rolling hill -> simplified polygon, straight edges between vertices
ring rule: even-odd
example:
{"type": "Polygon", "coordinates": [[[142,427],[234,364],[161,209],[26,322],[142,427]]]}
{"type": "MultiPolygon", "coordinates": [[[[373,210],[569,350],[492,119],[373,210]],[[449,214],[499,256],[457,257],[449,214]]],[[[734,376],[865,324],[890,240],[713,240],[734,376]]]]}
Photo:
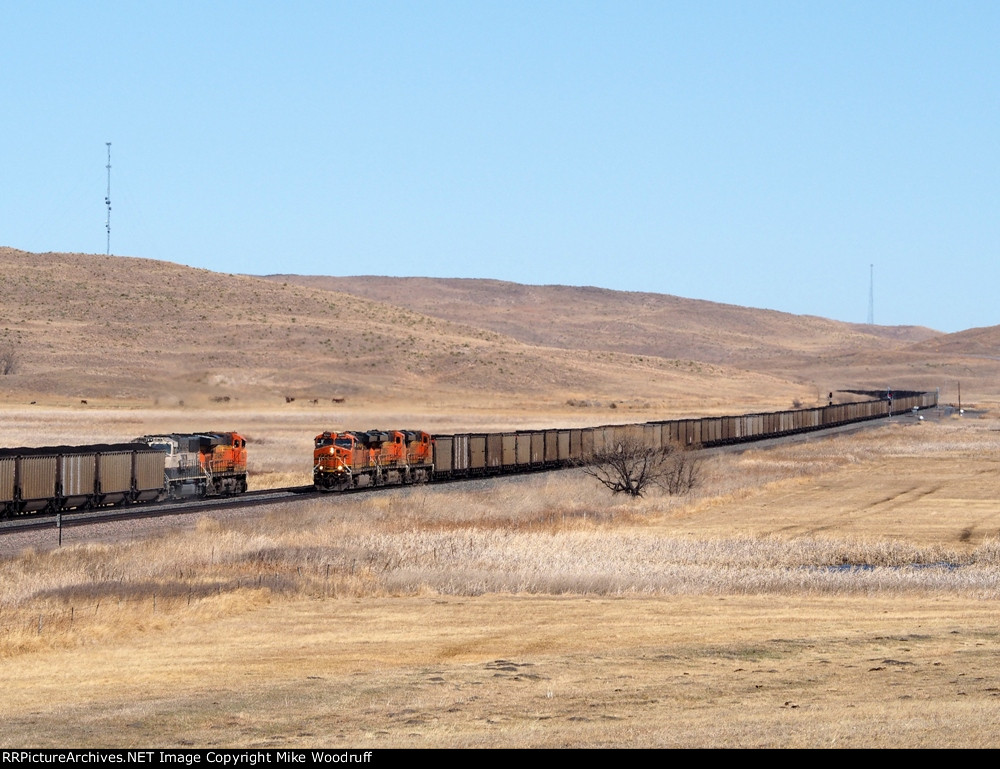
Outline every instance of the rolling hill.
{"type": "Polygon", "coordinates": [[[753,367],[755,361],[796,356],[832,355],[861,350],[875,352],[941,336],[927,328],[870,326],[651,293],[615,291],[591,287],[531,286],[493,280],[371,277],[335,277],[272,275],[266,279],[354,295],[458,323],[484,327],[527,344],[565,349],[596,349],[642,355],[753,367]]]}
{"type": "Polygon", "coordinates": [[[851,386],[880,387],[891,377],[896,387],[940,386],[964,378],[971,393],[997,380],[997,362],[983,356],[989,329],[965,350],[961,335],[944,336],[927,329],[873,327],[665,296],[557,286],[524,286],[496,281],[229,275],[148,259],[82,254],[36,254],[0,247],[5,290],[0,298],[0,348],[14,353],[15,370],[0,377],[0,395],[5,401],[77,404],[82,400],[137,405],[272,403],[302,405],[336,402],[412,404],[418,408],[587,410],[592,420],[608,419],[605,408],[696,414],[815,403],[830,390],[851,386]]]}

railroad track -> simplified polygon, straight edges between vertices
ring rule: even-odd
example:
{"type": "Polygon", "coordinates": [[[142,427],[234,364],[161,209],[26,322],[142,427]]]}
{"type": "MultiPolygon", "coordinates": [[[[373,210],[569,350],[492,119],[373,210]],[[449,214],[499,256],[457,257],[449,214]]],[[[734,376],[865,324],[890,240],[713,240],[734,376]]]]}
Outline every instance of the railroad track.
{"type": "MultiPolygon", "coordinates": [[[[0,535],[53,529],[57,527],[76,527],[106,523],[184,515],[202,512],[215,512],[255,506],[287,503],[294,500],[315,499],[334,499],[345,494],[390,491],[408,486],[386,485],[351,489],[335,492],[321,492],[310,486],[303,486],[245,492],[237,496],[188,499],[70,511],[64,513],[38,512],[0,521],[0,535]]],[[[705,455],[723,452],[739,452],[797,442],[875,427],[891,420],[917,423],[918,416],[906,412],[892,416],[755,441],[694,450],[705,455]]],[[[549,472],[567,468],[566,467],[526,468],[516,473],[494,473],[456,478],[436,478],[431,483],[466,483],[540,472],[549,472]]],[[[934,410],[940,415],[948,416],[952,410],[946,407],[934,410]]]]}
{"type": "MultiPolygon", "coordinates": [[[[0,535],[92,525],[104,523],[188,515],[201,512],[215,512],[262,505],[283,504],[296,500],[317,499],[336,499],[345,495],[383,491],[389,492],[403,488],[412,488],[412,484],[406,486],[390,485],[356,488],[334,492],[318,491],[312,486],[305,486],[249,491],[236,496],[172,500],[123,506],[111,506],[88,510],[72,510],[61,513],[41,512],[26,514],[0,521],[0,535]]],[[[431,480],[432,484],[474,482],[503,476],[491,475],[431,480]]],[[[549,472],[563,468],[535,468],[517,473],[521,475],[540,472],[549,472]]]]}
{"type": "Polygon", "coordinates": [[[242,507],[283,503],[293,500],[321,495],[311,485],[281,489],[272,489],[246,492],[238,496],[211,498],[195,498],[188,500],[176,500],[55,513],[43,512],[14,517],[0,523],[0,535],[34,530],[51,529],[56,526],[69,527],[92,525],[101,523],[164,517],[225,509],[238,509],[242,507]]]}

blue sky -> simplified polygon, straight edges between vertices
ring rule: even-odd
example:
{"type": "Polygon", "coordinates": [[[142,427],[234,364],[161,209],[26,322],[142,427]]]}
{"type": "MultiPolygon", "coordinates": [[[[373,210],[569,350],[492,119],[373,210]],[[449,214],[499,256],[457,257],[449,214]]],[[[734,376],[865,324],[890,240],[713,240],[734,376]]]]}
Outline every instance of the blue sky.
{"type": "Polygon", "coordinates": [[[1000,3],[992,2],[439,2],[55,2],[5,3],[0,13],[0,71],[5,116],[0,158],[0,244],[30,251],[105,252],[106,141],[112,142],[111,251],[233,273],[367,274],[470,277],[641,290],[859,322],[867,320],[870,265],[874,264],[875,321],[885,325],[918,324],[946,331],[1000,324],[1000,3]]]}

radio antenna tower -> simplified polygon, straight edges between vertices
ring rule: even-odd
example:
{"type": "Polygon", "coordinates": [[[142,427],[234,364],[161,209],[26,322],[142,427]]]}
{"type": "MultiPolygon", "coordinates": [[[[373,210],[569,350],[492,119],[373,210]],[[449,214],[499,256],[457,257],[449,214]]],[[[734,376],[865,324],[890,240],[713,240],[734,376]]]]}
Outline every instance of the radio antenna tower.
{"type": "Polygon", "coordinates": [[[107,150],[107,191],[105,199],[105,203],[107,208],[106,231],[107,238],[106,255],[110,255],[110,236],[111,228],[110,224],[111,212],[110,192],[111,188],[111,142],[106,142],[107,150]]]}
{"type": "Polygon", "coordinates": [[[874,325],[874,305],[873,282],[873,264],[870,264],[870,284],[868,309],[867,325],[874,325]]]}

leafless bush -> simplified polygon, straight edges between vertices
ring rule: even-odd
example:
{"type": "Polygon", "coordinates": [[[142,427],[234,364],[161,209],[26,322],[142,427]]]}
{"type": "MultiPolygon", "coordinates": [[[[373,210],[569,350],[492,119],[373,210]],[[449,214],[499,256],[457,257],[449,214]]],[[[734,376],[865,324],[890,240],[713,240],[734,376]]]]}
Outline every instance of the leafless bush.
{"type": "Polygon", "coordinates": [[[669,495],[676,495],[685,494],[691,491],[699,485],[701,480],[701,466],[699,460],[695,459],[690,453],[681,449],[673,452],[665,467],[663,476],[658,483],[669,495]]]}
{"type": "Polygon", "coordinates": [[[19,365],[18,354],[13,344],[7,343],[0,345],[0,375],[8,375],[17,373],[19,365]]]}
{"type": "Polygon", "coordinates": [[[698,464],[688,453],[671,444],[660,447],[650,447],[637,438],[626,437],[608,449],[595,453],[583,469],[586,474],[595,478],[614,493],[624,493],[633,497],[640,497],[652,486],[659,486],[670,494],[680,494],[689,491],[698,484],[698,464]]]}

